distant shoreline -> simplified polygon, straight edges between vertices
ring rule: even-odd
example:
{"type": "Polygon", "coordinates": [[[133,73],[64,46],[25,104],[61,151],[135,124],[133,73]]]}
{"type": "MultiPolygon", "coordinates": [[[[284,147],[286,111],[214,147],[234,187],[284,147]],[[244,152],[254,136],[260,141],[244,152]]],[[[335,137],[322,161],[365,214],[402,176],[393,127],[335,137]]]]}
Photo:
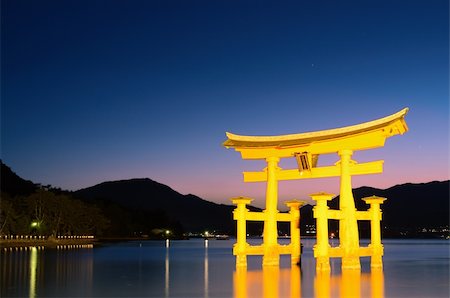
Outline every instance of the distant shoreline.
{"type": "MultiPolygon", "coordinates": [[[[14,248],[40,246],[51,248],[55,248],[59,246],[72,245],[79,245],[96,244],[112,242],[142,241],[165,241],[165,239],[154,239],[138,237],[107,237],[105,238],[82,238],[60,239],[0,239],[0,248],[14,248]]],[[[181,240],[181,238],[171,239],[169,240],[181,240]]]]}
{"type": "MultiPolygon", "coordinates": [[[[57,248],[58,246],[75,245],[89,245],[105,243],[121,242],[134,241],[165,241],[165,239],[155,239],[136,237],[111,237],[109,238],[92,238],[70,239],[0,239],[0,248],[9,248],[32,247],[38,247],[57,248]]],[[[450,238],[442,237],[386,237],[383,239],[416,239],[420,240],[427,239],[438,239],[447,240],[450,238]]],[[[316,237],[309,236],[305,236],[301,239],[313,239],[316,237]]],[[[169,239],[172,240],[188,240],[189,238],[178,238],[176,239],[169,239]]],[[[262,239],[262,237],[250,237],[247,239],[262,239]]],[[[366,239],[365,237],[360,239],[366,239]]]]}
{"type": "Polygon", "coordinates": [[[63,245],[78,245],[93,244],[99,241],[97,239],[92,238],[90,239],[45,239],[41,240],[35,239],[4,239],[0,240],[0,248],[21,247],[39,246],[50,247],[55,247],[63,245]]]}

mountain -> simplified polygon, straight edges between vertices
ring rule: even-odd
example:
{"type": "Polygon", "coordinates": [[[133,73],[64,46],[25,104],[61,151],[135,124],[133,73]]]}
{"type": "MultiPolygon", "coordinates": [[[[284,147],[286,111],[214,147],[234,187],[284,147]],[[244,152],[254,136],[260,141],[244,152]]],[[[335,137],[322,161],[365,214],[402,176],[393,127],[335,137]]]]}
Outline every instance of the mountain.
{"type": "Polygon", "coordinates": [[[7,193],[12,196],[23,195],[28,195],[36,191],[38,186],[32,182],[28,180],[23,179],[11,170],[11,168],[6,165],[0,160],[0,183],[1,191],[7,193]]]}
{"type": "MultiPolygon", "coordinates": [[[[410,183],[398,185],[385,189],[380,189],[368,187],[362,187],[353,189],[353,193],[355,200],[355,205],[358,210],[367,210],[369,206],[361,199],[373,195],[383,197],[387,199],[381,206],[383,213],[382,223],[386,235],[397,235],[400,231],[411,234],[423,229],[429,229],[449,226],[450,181],[446,181],[436,181],[416,184],[410,183]]],[[[329,203],[330,208],[337,209],[339,205],[339,195],[329,203]]]]}
{"type": "Polygon", "coordinates": [[[389,226],[404,227],[426,227],[449,226],[450,181],[445,181],[441,182],[435,181],[430,183],[414,184],[409,183],[395,186],[387,189],[382,193],[387,199],[384,205],[385,225],[389,226]]]}
{"type": "Polygon", "coordinates": [[[109,200],[119,204],[132,210],[153,211],[163,211],[172,219],[180,222],[186,231],[201,231],[206,229],[210,229],[231,232],[235,223],[232,218],[232,212],[235,206],[218,204],[204,200],[192,194],[182,195],[166,185],[157,182],[147,178],[126,180],[106,182],[74,192],[74,196],[86,200],[109,200]]]}

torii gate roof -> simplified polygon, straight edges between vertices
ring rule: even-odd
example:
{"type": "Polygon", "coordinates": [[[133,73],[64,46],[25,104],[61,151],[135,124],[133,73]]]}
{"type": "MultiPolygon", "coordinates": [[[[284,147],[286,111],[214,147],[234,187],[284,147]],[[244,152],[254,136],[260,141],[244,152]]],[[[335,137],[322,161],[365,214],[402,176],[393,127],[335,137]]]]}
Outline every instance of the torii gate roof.
{"type": "Polygon", "coordinates": [[[387,135],[402,134],[408,130],[408,128],[404,118],[409,109],[406,108],[398,112],[389,116],[375,120],[355,125],[332,129],[313,132],[309,132],[274,136],[251,136],[239,135],[226,132],[228,139],[222,144],[228,148],[270,148],[283,148],[309,144],[314,142],[321,141],[333,140],[370,132],[375,131],[383,131],[388,127],[392,128],[391,131],[387,132],[387,135]]]}

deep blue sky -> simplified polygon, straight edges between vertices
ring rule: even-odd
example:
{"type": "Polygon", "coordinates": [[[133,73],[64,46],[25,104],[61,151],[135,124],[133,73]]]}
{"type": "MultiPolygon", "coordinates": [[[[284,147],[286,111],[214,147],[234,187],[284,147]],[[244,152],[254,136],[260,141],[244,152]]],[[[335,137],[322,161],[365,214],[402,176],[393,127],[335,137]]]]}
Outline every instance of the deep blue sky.
{"type": "MultiPolygon", "coordinates": [[[[256,205],[263,205],[265,184],[243,184],[241,171],[263,169],[263,163],[242,160],[237,152],[221,147],[226,131],[251,135],[269,135],[305,132],[351,125],[383,117],[409,106],[410,111],[406,118],[410,130],[407,134],[389,139],[384,148],[353,156],[359,161],[386,159],[384,174],[354,178],[354,186],[388,187],[400,183],[449,179],[449,1],[91,1],[19,1],[3,0],[2,5],[1,68],[1,159],[21,176],[34,181],[73,190],[110,180],[147,177],[168,185],[182,193],[193,193],[209,200],[226,203],[231,196],[246,195],[257,198],[256,205]]],[[[308,193],[319,191],[337,192],[337,179],[311,181],[281,182],[280,200],[295,198],[306,199],[308,193]]]]}

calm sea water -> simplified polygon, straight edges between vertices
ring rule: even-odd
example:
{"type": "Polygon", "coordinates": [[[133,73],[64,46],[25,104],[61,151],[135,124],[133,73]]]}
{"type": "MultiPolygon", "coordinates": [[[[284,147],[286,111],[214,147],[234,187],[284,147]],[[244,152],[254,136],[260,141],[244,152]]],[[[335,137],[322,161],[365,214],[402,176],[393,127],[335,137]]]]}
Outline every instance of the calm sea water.
{"type": "MultiPolygon", "coordinates": [[[[0,261],[1,297],[277,297],[449,297],[449,258],[450,240],[384,240],[385,251],[383,271],[370,272],[370,258],[361,258],[361,272],[341,272],[339,259],[331,259],[332,273],[321,276],[315,274],[315,263],[312,250],[315,240],[311,239],[302,240],[304,247],[301,269],[295,266],[291,269],[289,256],[282,256],[279,268],[261,269],[261,257],[249,256],[247,270],[236,272],[232,246],[235,240],[209,240],[206,248],[204,239],[193,239],[183,241],[170,241],[170,247],[166,249],[164,241],[143,241],[97,245],[92,247],[83,247],[79,246],[56,249],[31,248],[19,250],[2,250],[0,261]]],[[[261,240],[249,240],[257,243],[261,240]]],[[[284,244],[287,240],[279,240],[284,244]]]]}

